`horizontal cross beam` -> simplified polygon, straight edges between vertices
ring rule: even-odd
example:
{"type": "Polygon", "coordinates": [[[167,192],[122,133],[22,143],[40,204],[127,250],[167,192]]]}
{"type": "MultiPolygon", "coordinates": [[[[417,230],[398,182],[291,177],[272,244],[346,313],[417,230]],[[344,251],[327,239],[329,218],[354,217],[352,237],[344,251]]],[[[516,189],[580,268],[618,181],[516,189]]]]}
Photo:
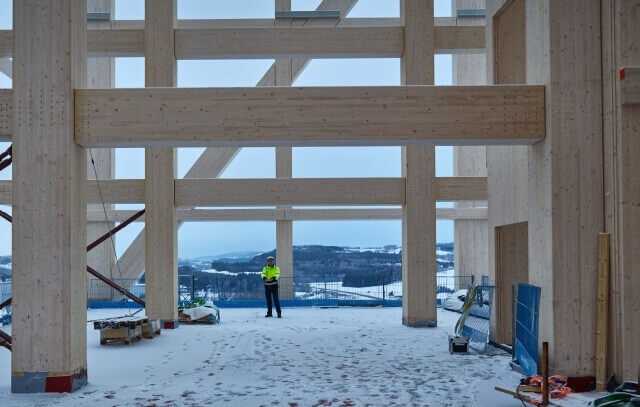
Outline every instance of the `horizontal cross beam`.
{"type": "Polygon", "coordinates": [[[545,134],[544,86],[430,86],[263,88],[169,88],[76,90],[76,142],[84,147],[213,146],[233,146],[238,147],[288,145],[309,146],[332,145],[398,145],[414,143],[430,143],[446,145],[491,145],[531,144],[543,139],[545,134]]]}
{"type": "MultiPolygon", "coordinates": [[[[346,206],[363,205],[403,205],[405,198],[405,178],[292,178],[290,179],[175,179],[175,203],[177,207],[219,206],[322,205],[346,206]]],[[[98,182],[94,181],[87,181],[87,203],[92,204],[101,203],[101,196],[107,204],[145,204],[145,180],[107,180],[98,182]]],[[[487,179],[483,177],[438,177],[433,179],[436,201],[479,201],[487,199],[487,179]]],[[[0,181],[0,205],[11,205],[11,181],[0,181]]]]}
{"type": "MultiPolygon", "coordinates": [[[[277,25],[273,19],[225,20],[180,20],[174,30],[176,59],[241,59],[272,58],[286,56],[298,56],[312,58],[400,57],[403,53],[404,29],[399,19],[354,19],[341,20],[340,26],[321,27],[310,25],[277,25]]],[[[98,28],[90,22],[87,36],[88,56],[99,57],[144,57],[144,21],[115,21],[112,28],[98,28]]],[[[485,47],[484,27],[457,26],[454,19],[437,19],[434,34],[435,53],[482,52],[485,47]]],[[[13,30],[0,30],[0,57],[11,57],[13,53],[13,30]]]]}
{"type": "MultiPolygon", "coordinates": [[[[191,209],[179,208],[177,212],[177,219],[181,222],[249,221],[340,221],[363,220],[402,220],[402,208],[275,208],[271,209],[257,208],[247,208],[243,209],[229,208],[207,209],[191,209]]],[[[486,220],[488,216],[487,207],[474,207],[472,208],[436,208],[436,217],[440,220],[486,220]]],[[[108,210],[107,219],[113,222],[123,222],[136,214],[137,210],[108,210]]],[[[105,216],[104,211],[94,210],[89,210],[87,216],[88,222],[104,222],[105,216]]],[[[144,216],[134,220],[138,222],[144,222],[144,216]]]]}

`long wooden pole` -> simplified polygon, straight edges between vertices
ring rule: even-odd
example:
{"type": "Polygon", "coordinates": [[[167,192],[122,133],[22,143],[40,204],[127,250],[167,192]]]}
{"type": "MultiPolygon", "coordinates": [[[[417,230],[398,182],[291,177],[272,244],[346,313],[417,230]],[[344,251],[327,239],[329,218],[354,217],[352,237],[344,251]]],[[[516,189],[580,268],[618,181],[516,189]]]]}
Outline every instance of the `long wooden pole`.
{"type": "Polygon", "coordinates": [[[606,388],[607,374],[607,362],[606,358],[607,352],[609,293],[610,255],[610,234],[606,233],[600,233],[598,237],[598,260],[599,258],[598,269],[597,304],[596,337],[596,391],[604,391],[606,388]]]}
{"type": "Polygon", "coordinates": [[[543,342],[542,347],[541,363],[542,379],[542,384],[541,388],[542,396],[542,406],[549,406],[549,342],[543,342]]]}

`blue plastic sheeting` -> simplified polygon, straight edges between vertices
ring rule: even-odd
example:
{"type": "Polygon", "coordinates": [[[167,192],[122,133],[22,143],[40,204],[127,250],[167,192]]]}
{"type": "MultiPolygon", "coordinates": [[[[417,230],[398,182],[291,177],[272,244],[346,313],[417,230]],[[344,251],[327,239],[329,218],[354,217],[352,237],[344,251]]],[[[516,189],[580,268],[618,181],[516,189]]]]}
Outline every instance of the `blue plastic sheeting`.
{"type": "MultiPolygon", "coordinates": [[[[283,308],[290,307],[309,307],[313,306],[322,307],[336,307],[340,306],[361,307],[373,307],[377,306],[392,307],[402,307],[402,300],[340,300],[330,299],[324,300],[318,299],[316,300],[281,300],[281,304],[283,308]]],[[[220,308],[265,308],[266,304],[264,300],[235,300],[231,301],[217,301],[213,303],[220,308]]],[[[105,308],[130,308],[134,309],[141,308],[138,304],[130,301],[104,301],[88,300],[88,307],[96,309],[105,308]]]]}
{"type": "Polygon", "coordinates": [[[516,318],[514,352],[514,359],[523,371],[524,374],[530,376],[538,373],[538,362],[539,356],[538,352],[539,324],[539,309],[541,292],[541,288],[528,284],[519,284],[517,289],[516,308],[516,318]]]}

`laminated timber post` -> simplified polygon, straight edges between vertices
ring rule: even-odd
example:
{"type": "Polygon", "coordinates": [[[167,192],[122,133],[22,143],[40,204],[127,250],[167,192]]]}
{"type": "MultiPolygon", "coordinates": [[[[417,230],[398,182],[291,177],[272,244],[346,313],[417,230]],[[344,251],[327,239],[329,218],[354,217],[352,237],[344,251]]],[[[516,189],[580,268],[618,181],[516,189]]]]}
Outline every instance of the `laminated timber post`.
{"type": "Polygon", "coordinates": [[[603,142],[603,86],[601,38],[601,0],[525,1],[526,28],[526,83],[546,84],[546,139],[530,147],[528,168],[529,276],[531,283],[542,288],[540,311],[540,342],[549,341],[550,370],[558,374],[576,376],[593,375],[595,371],[596,308],[598,256],[598,235],[604,229],[603,142]]]}
{"type": "Polygon", "coordinates": [[[634,88],[640,97],[640,74],[635,74],[637,86],[632,86],[634,78],[632,67],[636,67],[635,71],[640,73],[640,48],[637,43],[640,36],[640,0],[604,0],[602,9],[604,105],[605,171],[605,207],[606,231],[611,234],[610,317],[607,376],[614,375],[618,381],[637,380],[640,363],[640,348],[637,344],[640,336],[640,298],[637,294],[637,289],[640,285],[640,273],[638,269],[638,255],[640,248],[640,161],[640,98],[632,98],[634,88]]]}
{"type": "MultiPolygon", "coordinates": [[[[454,221],[454,248],[456,271],[458,275],[471,275],[480,283],[482,276],[488,275],[488,223],[486,219],[460,219],[454,221]]],[[[477,53],[473,54],[452,54],[453,76],[453,85],[486,85],[486,53],[477,53]]],[[[486,146],[458,146],[453,148],[454,176],[487,176],[486,146]]],[[[486,6],[485,0],[454,0],[454,14],[458,26],[484,26],[485,20],[484,16],[474,17],[457,17],[458,10],[484,10],[486,6]]],[[[487,201],[462,201],[455,204],[456,208],[487,207],[487,201]]]]}
{"type": "MultiPolygon", "coordinates": [[[[435,175],[435,144],[415,144],[402,147],[402,172],[406,180],[405,203],[403,209],[402,239],[403,243],[402,275],[403,287],[403,324],[412,327],[435,327],[437,323],[436,302],[436,262],[435,253],[436,213],[434,193],[432,180],[435,175]]],[[[402,77],[403,85],[434,85],[434,15],[433,0],[401,0],[401,14],[405,25],[404,52],[402,59],[402,77]]]]}
{"type": "MultiPolygon", "coordinates": [[[[87,63],[87,86],[92,89],[109,88],[115,87],[115,58],[108,57],[89,57],[87,63]]],[[[102,181],[115,178],[115,150],[111,148],[99,148],[87,152],[87,171],[88,179],[95,179],[97,171],[98,179],[102,181]],[[92,157],[95,165],[95,172],[92,162],[92,157]]],[[[97,269],[102,271],[113,278],[112,271],[115,265],[115,256],[113,244],[106,244],[87,254],[87,263],[97,269]]],[[[115,0],[87,0],[88,13],[107,13],[111,20],[102,22],[92,22],[93,28],[108,29],[112,27],[112,21],[115,11],[115,0]]],[[[87,237],[89,242],[104,234],[116,225],[103,215],[100,221],[87,222],[87,237]]],[[[109,289],[104,289],[97,293],[93,290],[90,292],[98,298],[111,298],[113,291],[109,289]]],[[[89,204],[88,210],[103,212],[102,204],[89,204]]],[[[109,211],[113,209],[113,205],[109,204],[105,207],[109,211]]]]}
{"type": "Polygon", "coordinates": [[[86,0],[15,0],[13,4],[14,16],[14,103],[16,107],[13,172],[15,187],[13,191],[13,268],[21,272],[14,274],[13,339],[11,391],[15,393],[72,392],[85,385],[87,380],[86,335],[86,195],[86,152],[74,142],[74,89],[86,86],[86,17],[87,9],[86,0]]]}
{"type": "MultiPolygon", "coordinates": [[[[150,147],[145,149],[145,206],[146,210],[145,221],[145,262],[146,310],[148,318],[162,320],[164,329],[172,329],[177,327],[178,280],[177,271],[177,229],[174,190],[174,182],[176,175],[176,150],[170,147],[150,147]]],[[[176,83],[177,68],[176,63],[173,31],[176,24],[176,0],[145,0],[145,87],[174,87],[176,83]]]]}
{"type": "MultiPolygon", "coordinates": [[[[290,220],[276,220],[276,250],[277,264],[281,272],[279,287],[281,299],[294,299],[293,243],[293,222],[290,220]]],[[[278,146],[276,149],[276,178],[292,178],[292,146],[278,146]]],[[[279,58],[275,60],[275,86],[292,86],[293,82],[293,58],[288,57],[284,58],[279,58]]],[[[276,0],[275,4],[276,12],[291,10],[291,0],[276,0]]],[[[276,25],[280,23],[276,19],[276,25]]]]}

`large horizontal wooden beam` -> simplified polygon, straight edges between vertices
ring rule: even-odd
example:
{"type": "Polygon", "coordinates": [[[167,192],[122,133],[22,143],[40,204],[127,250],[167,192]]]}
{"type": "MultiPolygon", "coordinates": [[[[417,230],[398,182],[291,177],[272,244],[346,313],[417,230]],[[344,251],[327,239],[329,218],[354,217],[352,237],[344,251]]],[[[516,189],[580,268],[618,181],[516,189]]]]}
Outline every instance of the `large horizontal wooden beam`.
{"type": "Polygon", "coordinates": [[[529,144],[542,140],[545,134],[544,86],[431,86],[264,88],[168,88],[76,90],[76,142],[86,147],[205,146],[342,145],[397,145],[421,142],[450,145],[529,144]]]}
{"type": "MultiPolygon", "coordinates": [[[[97,182],[95,181],[87,181],[87,204],[99,204],[103,202],[106,204],[143,204],[145,200],[145,181],[141,179],[139,180],[125,180],[109,180],[97,182]]],[[[0,205],[11,205],[12,201],[12,181],[0,181],[0,205]]]]}
{"type": "Polygon", "coordinates": [[[293,179],[184,179],[176,180],[175,185],[176,207],[217,206],[259,206],[282,205],[402,205],[404,200],[404,180],[400,178],[324,179],[293,179]]]}
{"type": "MultiPolygon", "coordinates": [[[[361,220],[400,220],[402,216],[402,208],[322,208],[304,209],[294,208],[260,209],[262,208],[226,209],[177,209],[177,221],[186,222],[264,221],[288,220],[293,221],[338,221],[361,220]]],[[[436,215],[439,220],[487,220],[487,208],[476,207],[474,208],[437,208],[436,215]]],[[[138,211],[134,210],[108,210],[106,219],[111,222],[122,222],[132,217],[138,211]]],[[[105,222],[105,216],[102,210],[90,210],[87,214],[88,222],[105,222]]],[[[144,215],[136,220],[136,222],[144,222],[144,215]]]]}
{"type": "MultiPolygon", "coordinates": [[[[177,207],[193,207],[268,206],[287,205],[312,206],[403,205],[405,198],[405,178],[292,178],[289,179],[175,179],[175,203],[177,207]]],[[[88,181],[87,190],[87,201],[91,204],[145,204],[145,180],[121,180],[88,181]]],[[[438,177],[433,180],[436,200],[440,201],[487,200],[487,179],[483,177],[438,177]]],[[[11,205],[11,181],[0,181],[0,205],[11,205]]]]}
{"type": "MultiPolygon", "coordinates": [[[[295,25],[289,26],[277,25],[274,19],[200,20],[179,20],[175,31],[176,47],[175,51],[177,59],[270,58],[281,56],[301,56],[319,58],[350,57],[400,57],[403,52],[404,28],[398,18],[362,19],[355,18],[341,20],[341,24],[335,27],[301,26],[295,25]]],[[[90,22],[87,36],[89,56],[144,56],[144,21],[114,21],[111,28],[98,28],[90,22]]],[[[485,46],[483,26],[474,27],[456,26],[455,19],[437,18],[434,33],[435,53],[457,53],[482,52],[485,46]]],[[[0,30],[0,57],[11,57],[13,53],[13,30],[0,30]]]]}

